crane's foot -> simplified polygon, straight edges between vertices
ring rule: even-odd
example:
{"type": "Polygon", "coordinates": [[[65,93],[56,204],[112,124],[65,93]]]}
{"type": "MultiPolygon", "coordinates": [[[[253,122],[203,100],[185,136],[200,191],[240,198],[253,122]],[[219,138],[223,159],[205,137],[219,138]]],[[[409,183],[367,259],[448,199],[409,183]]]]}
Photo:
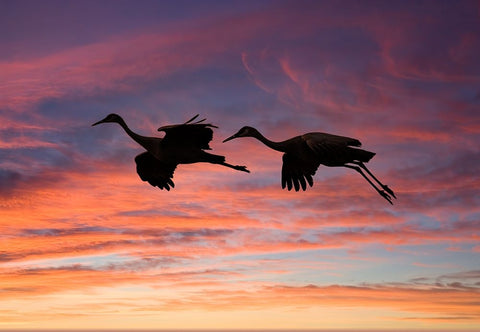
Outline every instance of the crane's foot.
{"type": "Polygon", "coordinates": [[[386,192],[382,190],[383,191],[379,191],[379,194],[383,197],[392,205],[393,205],[390,195],[386,193],[386,192]]]}
{"type": "Polygon", "coordinates": [[[396,195],[394,193],[387,185],[382,185],[382,187],[385,191],[396,199],[396,195]]]}
{"type": "Polygon", "coordinates": [[[245,167],[247,166],[242,166],[236,165],[232,167],[234,168],[234,169],[245,172],[250,173],[250,171],[245,167]]]}

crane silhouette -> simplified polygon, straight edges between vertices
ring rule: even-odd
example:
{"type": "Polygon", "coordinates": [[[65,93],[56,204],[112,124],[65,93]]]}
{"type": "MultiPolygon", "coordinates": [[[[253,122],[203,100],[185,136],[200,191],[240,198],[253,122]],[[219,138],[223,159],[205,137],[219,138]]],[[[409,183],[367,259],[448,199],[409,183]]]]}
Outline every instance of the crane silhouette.
{"type": "Polygon", "coordinates": [[[364,163],[368,162],[376,153],[357,148],[361,146],[361,142],[357,139],[318,132],[312,132],[297,136],[281,142],[275,142],[264,137],[256,128],[245,126],[235,134],[225,139],[224,142],[241,137],[252,137],[257,139],[269,147],[277,151],[284,152],[281,178],[282,188],[287,187],[289,191],[294,187],[295,191],[299,191],[300,187],[305,191],[307,187],[307,183],[313,187],[313,176],[320,165],[324,165],[330,167],[336,167],[343,166],[354,170],[361,174],[376,191],[392,205],[392,197],[396,198],[395,194],[388,186],[381,183],[368,169],[364,163]],[[366,172],[380,187],[380,188],[364,173],[366,172]]]}
{"type": "Polygon", "coordinates": [[[158,128],[158,131],[162,131],[166,133],[163,138],[157,137],[148,137],[140,135],[132,131],[127,125],[121,116],[112,113],[92,125],[93,126],[103,123],[118,123],[133,140],[143,147],[147,151],[140,154],[135,157],[136,167],[137,172],[141,179],[158,188],[169,190],[175,186],[172,179],[175,170],[178,164],[188,164],[200,162],[205,162],[221,165],[249,173],[249,170],[244,166],[232,165],[225,162],[225,157],[209,153],[203,150],[210,150],[209,143],[213,137],[213,128],[218,128],[212,124],[201,123],[207,119],[204,119],[193,122],[198,116],[198,114],[189,120],[182,124],[169,125],[158,128]]]}

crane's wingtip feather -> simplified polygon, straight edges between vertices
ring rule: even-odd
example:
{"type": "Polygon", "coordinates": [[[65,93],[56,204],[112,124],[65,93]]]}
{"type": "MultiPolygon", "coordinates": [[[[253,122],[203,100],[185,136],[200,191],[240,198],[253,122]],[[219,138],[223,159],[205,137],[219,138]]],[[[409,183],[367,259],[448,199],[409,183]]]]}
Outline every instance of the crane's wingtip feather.
{"type": "Polygon", "coordinates": [[[189,120],[184,123],[185,124],[187,124],[191,122],[196,119],[199,115],[200,114],[197,114],[189,120]]]}

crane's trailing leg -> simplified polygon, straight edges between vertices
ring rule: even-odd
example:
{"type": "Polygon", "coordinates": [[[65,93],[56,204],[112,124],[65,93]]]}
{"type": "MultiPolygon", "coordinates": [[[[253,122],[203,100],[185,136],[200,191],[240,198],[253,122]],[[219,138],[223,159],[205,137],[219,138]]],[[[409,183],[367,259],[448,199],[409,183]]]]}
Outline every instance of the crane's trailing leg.
{"type": "Polygon", "coordinates": [[[223,162],[219,164],[221,164],[221,165],[232,168],[236,170],[242,171],[245,172],[250,173],[250,172],[246,167],[246,166],[233,165],[223,162]]]}
{"type": "Polygon", "coordinates": [[[391,204],[393,205],[391,198],[389,194],[383,190],[380,190],[365,174],[360,167],[351,165],[344,165],[345,167],[350,168],[356,171],[362,175],[375,190],[391,204]]]}
{"type": "Polygon", "coordinates": [[[386,185],[385,185],[378,180],[369,170],[363,162],[352,162],[355,164],[359,166],[363,169],[379,184],[385,191],[396,199],[396,197],[393,191],[386,185]]]}
{"type": "Polygon", "coordinates": [[[233,169],[249,173],[251,172],[246,168],[246,166],[233,165],[225,162],[225,157],[223,156],[213,154],[203,151],[201,153],[201,158],[200,156],[201,161],[208,162],[214,164],[222,165],[233,169]]]}

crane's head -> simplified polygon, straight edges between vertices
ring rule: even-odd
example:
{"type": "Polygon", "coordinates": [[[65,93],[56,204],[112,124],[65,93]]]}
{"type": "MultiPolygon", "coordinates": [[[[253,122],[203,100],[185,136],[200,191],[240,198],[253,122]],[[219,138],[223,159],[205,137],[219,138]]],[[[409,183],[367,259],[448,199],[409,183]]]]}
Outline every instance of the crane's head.
{"type": "Polygon", "coordinates": [[[225,142],[226,142],[233,139],[241,137],[255,137],[258,135],[258,131],[255,128],[247,126],[244,126],[235,134],[231,136],[224,140],[222,141],[225,142]]]}
{"type": "Polygon", "coordinates": [[[107,115],[105,118],[91,125],[94,126],[103,123],[112,122],[121,123],[123,120],[120,116],[114,113],[107,115]]]}

